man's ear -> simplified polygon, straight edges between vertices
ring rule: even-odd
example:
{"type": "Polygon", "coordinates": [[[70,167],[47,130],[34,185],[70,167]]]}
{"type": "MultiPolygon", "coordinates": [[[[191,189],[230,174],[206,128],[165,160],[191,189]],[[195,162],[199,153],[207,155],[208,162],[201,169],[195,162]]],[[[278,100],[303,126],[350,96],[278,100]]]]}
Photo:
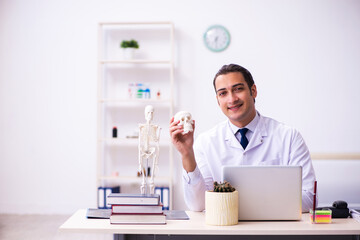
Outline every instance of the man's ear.
{"type": "Polygon", "coordinates": [[[251,94],[254,99],[257,97],[257,89],[255,84],[253,84],[253,86],[251,88],[251,94]]]}

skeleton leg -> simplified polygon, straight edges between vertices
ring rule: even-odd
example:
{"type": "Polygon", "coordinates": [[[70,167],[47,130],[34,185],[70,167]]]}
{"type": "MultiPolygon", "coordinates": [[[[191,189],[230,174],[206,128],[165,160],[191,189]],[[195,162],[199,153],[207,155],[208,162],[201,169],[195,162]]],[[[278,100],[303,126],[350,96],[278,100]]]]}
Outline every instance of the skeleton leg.
{"type": "Polygon", "coordinates": [[[141,194],[147,194],[148,188],[147,190],[148,185],[147,180],[148,173],[147,175],[148,161],[148,156],[145,154],[141,154],[141,161],[140,170],[142,174],[142,185],[140,186],[141,194]]]}
{"type": "Polygon", "coordinates": [[[155,192],[155,187],[154,182],[152,177],[150,180],[149,188],[150,190],[150,194],[154,194],[155,192]]]}
{"type": "Polygon", "coordinates": [[[142,185],[140,186],[141,194],[145,194],[146,190],[145,192],[146,188],[146,183],[144,177],[143,178],[142,185]]]}
{"type": "Polygon", "coordinates": [[[150,193],[153,194],[154,194],[155,190],[154,179],[156,172],[156,171],[158,168],[159,149],[159,143],[157,143],[157,145],[155,149],[155,151],[152,155],[153,159],[153,164],[152,164],[150,184],[150,193]]]}
{"type": "Polygon", "coordinates": [[[142,185],[140,186],[141,194],[145,194],[146,192],[147,185],[146,178],[147,174],[145,173],[143,163],[140,170],[142,174],[142,185]]]}
{"type": "Polygon", "coordinates": [[[150,190],[150,194],[154,194],[155,192],[154,175],[155,177],[155,159],[153,159],[153,162],[151,171],[151,175],[149,188],[150,190]]]}

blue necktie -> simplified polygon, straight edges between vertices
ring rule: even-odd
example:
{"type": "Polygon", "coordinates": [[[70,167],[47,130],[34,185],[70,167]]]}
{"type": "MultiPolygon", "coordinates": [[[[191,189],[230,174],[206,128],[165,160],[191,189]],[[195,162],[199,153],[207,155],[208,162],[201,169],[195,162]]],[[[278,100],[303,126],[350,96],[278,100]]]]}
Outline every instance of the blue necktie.
{"type": "Polygon", "coordinates": [[[247,133],[248,129],[246,128],[241,128],[243,129],[239,129],[238,132],[240,132],[241,136],[240,143],[242,146],[244,150],[245,150],[248,144],[248,140],[245,135],[247,133]]]}

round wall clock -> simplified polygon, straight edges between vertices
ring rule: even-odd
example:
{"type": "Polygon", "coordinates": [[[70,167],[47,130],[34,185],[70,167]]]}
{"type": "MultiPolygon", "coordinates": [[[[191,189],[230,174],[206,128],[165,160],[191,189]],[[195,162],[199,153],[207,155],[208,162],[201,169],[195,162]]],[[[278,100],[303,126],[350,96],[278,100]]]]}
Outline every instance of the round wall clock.
{"type": "Polygon", "coordinates": [[[229,46],[230,42],[230,34],[228,30],[224,27],[220,25],[212,25],[205,31],[203,39],[204,39],[204,43],[208,49],[214,52],[219,52],[224,50],[229,46]]]}

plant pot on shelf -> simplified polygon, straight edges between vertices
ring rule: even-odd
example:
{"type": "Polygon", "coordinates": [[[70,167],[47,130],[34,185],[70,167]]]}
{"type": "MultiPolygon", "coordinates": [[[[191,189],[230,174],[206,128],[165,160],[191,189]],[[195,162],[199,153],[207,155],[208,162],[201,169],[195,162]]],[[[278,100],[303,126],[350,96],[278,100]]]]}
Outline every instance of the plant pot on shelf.
{"type": "Polygon", "coordinates": [[[206,210],[205,214],[206,224],[213,225],[219,225],[223,226],[228,225],[236,225],[238,222],[238,191],[230,192],[220,192],[206,191],[205,196],[205,210],[206,210]]]}
{"type": "Polygon", "coordinates": [[[123,48],[123,56],[124,60],[130,60],[134,59],[135,51],[137,49],[129,47],[127,48],[123,48]]]}
{"type": "Polygon", "coordinates": [[[137,41],[133,39],[129,40],[122,40],[121,44],[120,42],[120,47],[123,48],[123,56],[125,60],[130,60],[134,58],[134,53],[136,48],[137,50],[139,47],[139,45],[137,41]]]}

